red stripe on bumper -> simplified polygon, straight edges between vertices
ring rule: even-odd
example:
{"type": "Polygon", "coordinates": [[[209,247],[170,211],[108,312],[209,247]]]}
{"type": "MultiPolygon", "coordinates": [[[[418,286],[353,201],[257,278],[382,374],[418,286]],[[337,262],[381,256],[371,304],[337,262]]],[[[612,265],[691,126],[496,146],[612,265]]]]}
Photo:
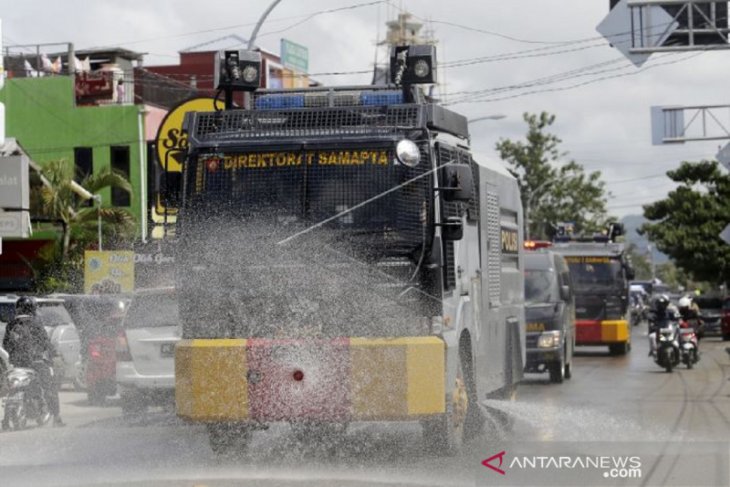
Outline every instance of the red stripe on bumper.
{"type": "Polygon", "coordinates": [[[576,320],[576,344],[600,344],[602,341],[601,322],[597,320],[576,320]]]}
{"type": "Polygon", "coordinates": [[[348,337],[329,340],[293,340],[249,339],[247,346],[249,377],[248,386],[250,419],[264,421],[274,421],[303,419],[332,421],[346,419],[351,413],[350,385],[351,367],[348,337]]]}

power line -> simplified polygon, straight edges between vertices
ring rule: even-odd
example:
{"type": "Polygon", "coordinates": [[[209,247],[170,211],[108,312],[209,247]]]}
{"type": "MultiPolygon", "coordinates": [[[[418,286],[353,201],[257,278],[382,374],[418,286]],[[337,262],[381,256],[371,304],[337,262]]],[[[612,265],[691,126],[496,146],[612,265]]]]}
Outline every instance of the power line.
{"type": "Polygon", "coordinates": [[[663,173],[650,175],[631,178],[619,180],[609,181],[604,181],[608,184],[621,184],[625,183],[651,179],[655,179],[661,177],[666,177],[666,172],[663,173]]]}
{"type": "MultiPolygon", "coordinates": [[[[255,26],[258,22],[247,23],[213,28],[166,36],[161,36],[152,38],[140,39],[114,43],[114,45],[131,45],[154,41],[164,40],[191,36],[209,33],[238,29],[255,26]]],[[[266,20],[268,24],[290,20],[297,19],[304,17],[310,19],[322,14],[331,13],[344,10],[350,10],[374,5],[383,3],[387,3],[386,0],[379,0],[342,7],[317,11],[312,13],[286,17],[275,18],[266,20]]],[[[259,37],[272,34],[277,32],[268,32],[257,35],[259,37]]],[[[292,26],[283,30],[288,30],[292,26]]]]}
{"type": "MultiPolygon", "coordinates": [[[[656,63],[633,72],[601,77],[568,86],[530,91],[520,93],[513,95],[493,98],[471,99],[465,99],[454,102],[450,102],[444,105],[452,105],[464,103],[489,103],[522,97],[527,95],[551,92],[558,92],[571,90],[601,81],[629,76],[634,76],[653,68],[665,65],[676,64],[701,55],[701,52],[672,61],[668,61],[663,63],[656,63]]],[[[560,81],[569,81],[569,78],[560,81]]]]}

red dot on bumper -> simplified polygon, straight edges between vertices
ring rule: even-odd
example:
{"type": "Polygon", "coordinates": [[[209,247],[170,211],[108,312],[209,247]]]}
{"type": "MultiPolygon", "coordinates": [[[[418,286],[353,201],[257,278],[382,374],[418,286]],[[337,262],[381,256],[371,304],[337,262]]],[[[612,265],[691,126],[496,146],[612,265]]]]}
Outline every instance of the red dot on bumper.
{"type": "Polygon", "coordinates": [[[302,381],[304,377],[304,373],[300,370],[296,370],[293,374],[293,379],[296,381],[302,381]]]}

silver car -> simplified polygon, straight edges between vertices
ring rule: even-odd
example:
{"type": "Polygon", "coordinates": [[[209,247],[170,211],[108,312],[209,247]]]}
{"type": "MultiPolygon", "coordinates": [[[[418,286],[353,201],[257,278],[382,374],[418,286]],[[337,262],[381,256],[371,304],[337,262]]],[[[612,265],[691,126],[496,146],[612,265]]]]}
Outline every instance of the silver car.
{"type": "Polygon", "coordinates": [[[122,323],[122,329],[117,339],[117,378],[123,414],[128,415],[143,411],[151,404],[173,405],[175,380],[174,352],[176,343],[180,340],[181,328],[176,293],[172,287],[136,291],[133,296],[129,308],[122,323]]]}

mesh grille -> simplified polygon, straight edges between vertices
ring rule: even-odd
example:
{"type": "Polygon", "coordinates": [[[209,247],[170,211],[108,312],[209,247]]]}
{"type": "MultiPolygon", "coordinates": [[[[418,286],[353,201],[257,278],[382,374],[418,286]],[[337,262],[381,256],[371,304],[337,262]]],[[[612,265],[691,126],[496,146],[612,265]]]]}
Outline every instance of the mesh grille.
{"type": "Polygon", "coordinates": [[[501,294],[501,255],[500,232],[500,220],[499,199],[496,193],[488,191],[486,200],[487,206],[487,227],[488,249],[488,269],[489,295],[495,297],[495,301],[499,301],[501,294]]]}
{"type": "MultiPolygon", "coordinates": [[[[331,107],[258,111],[234,110],[194,114],[192,137],[200,144],[229,140],[234,140],[329,137],[366,135],[374,137],[397,134],[401,129],[423,127],[423,108],[418,105],[399,105],[401,106],[374,107],[331,107]]],[[[342,104],[347,103],[347,95],[343,99],[337,98],[342,104]]]]}
{"type": "Polygon", "coordinates": [[[479,222],[479,206],[480,202],[479,191],[480,185],[479,166],[472,159],[470,162],[472,170],[473,182],[473,190],[474,198],[469,203],[467,210],[467,216],[469,221],[474,222],[479,222]]]}
{"type": "MultiPolygon", "coordinates": [[[[451,162],[466,164],[472,164],[472,162],[470,154],[464,150],[458,149],[442,144],[437,144],[437,150],[439,166],[451,162]]],[[[445,242],[445,264],[444,271],[445,289],[451,289],[455,287],[456,281],[454,246],[454,242],[445,242]]],[[[466,203],[454,201],[448,201],[441,199],[442,214],[444,221],[449,217],[461,217],[467,209],[466,203]]],[[[470,220],[472,213],[478,219],[478,210],[472,210],[471,208],[478,208],[478,198],[474,198],[469,205],[469,213],[470,220]]],[[[473,173],[475,167],[472,165],[473,173]]]]}
{"type": "Polygon", "coordinates": [[[426,172],[430,166],[426,150],[421,150],[425,158],[415,169],[395,164],[392,148],[361,150],[326,150],[314,151],[227,153],[222,160],[219,155],[202,155],[192,163],[188,179],[189,213],[206,220],[213,213],[223,213],[243,221],[261,220],[263,224],[307,226],[324,222],[323,229],[337,230],[339,235],[368,246],[386,248],[393,253],[409,253],[421,247],[428,229],[424,228],[427,214],[431,207],[430,177],[410,181],[426,172]]]}
{"type": "Polygon", "coordinates": [[[454,246],[454,241],[449,241],[445,243],[445,259],[446,263],[444,271],[445,285],[445,289],[453,289],[456,284],[455,257],[454,246]]]}

